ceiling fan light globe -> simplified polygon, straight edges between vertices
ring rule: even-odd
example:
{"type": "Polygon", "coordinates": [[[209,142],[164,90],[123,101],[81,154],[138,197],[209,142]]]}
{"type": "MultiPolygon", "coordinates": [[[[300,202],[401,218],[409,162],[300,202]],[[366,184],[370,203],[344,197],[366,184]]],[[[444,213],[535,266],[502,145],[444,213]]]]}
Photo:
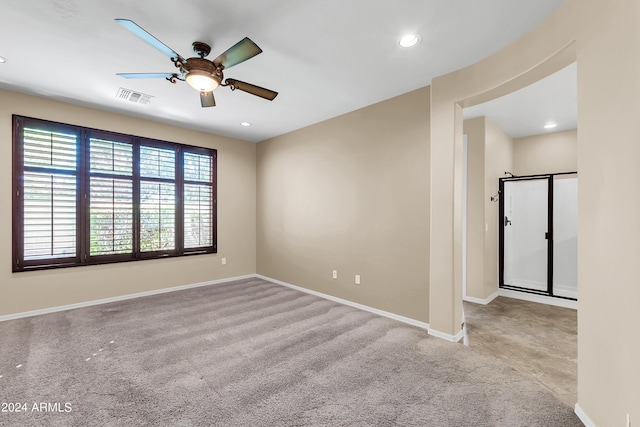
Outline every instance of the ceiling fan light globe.
{"type": "Polygon", "coordinates": [[[190,86],[199,91],[209,92],[212,91],[218,87],[220,82],[207,72],[198,70],[192,70],[187,74],[186,79],[187,82],[190,86]]]}

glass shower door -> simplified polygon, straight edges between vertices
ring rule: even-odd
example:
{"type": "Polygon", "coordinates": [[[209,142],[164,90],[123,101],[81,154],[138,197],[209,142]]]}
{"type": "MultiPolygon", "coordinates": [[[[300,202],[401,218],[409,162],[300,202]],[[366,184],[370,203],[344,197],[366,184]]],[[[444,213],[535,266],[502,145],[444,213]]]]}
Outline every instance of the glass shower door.
{"type": "Polygon", "coordinates": [[[578,207],[577,194],[578,182],[577,175],[554,176],[553,215],[553,295],[577,300],[577,213],[578,207]]]}
{"type": "Polygon", "coordinates": [[[504,228],[504,258],[503,281],[504,285],[531,290],[542,293],[548,293],[547,269],[548,265],[548,243],[547,239],[549,212],[548,200],[549,178],[505,181],[503,191],[504,214],[502,219],[504,228]]]}

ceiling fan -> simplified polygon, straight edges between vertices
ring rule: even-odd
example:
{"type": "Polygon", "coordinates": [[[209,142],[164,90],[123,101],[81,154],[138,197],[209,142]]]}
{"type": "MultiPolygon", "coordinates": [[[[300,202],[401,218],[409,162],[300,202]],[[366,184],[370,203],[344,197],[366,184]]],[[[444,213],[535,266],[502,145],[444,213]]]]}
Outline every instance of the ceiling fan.
{"type": "Polygon", "coordinates": [[[213,60],[206,59],[212,49],[208,44],[201,42],[194,42],[192,46],[194,51],[198,56],[185,59],[134,22],[127,19],[114,20],[138,37],[169,57],[173,63],[175,67],[179,69],[179,73],[118,73],[117,75],[126,78],[164,78],[170,82],[175,84],[177,80],[185,81],[192,87],[200,92],[201,107],[211,107],[216,105],[213,91],[219,86],[228,86],[232,90],[240,90],[263,98],[272,101],[279,93],[262,87],[230,78],[225,79],[222,71],[243,62],[263,52],[253,41],[246,37],[213,60]]]}

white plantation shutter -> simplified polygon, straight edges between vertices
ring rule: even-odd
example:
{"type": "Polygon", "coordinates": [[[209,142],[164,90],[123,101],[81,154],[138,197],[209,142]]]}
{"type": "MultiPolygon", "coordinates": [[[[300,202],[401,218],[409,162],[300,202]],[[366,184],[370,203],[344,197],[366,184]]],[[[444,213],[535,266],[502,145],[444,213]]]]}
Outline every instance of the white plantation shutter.
{"type": "Polygon", "coordinates": [[[52,168],[62,170],[76,171],[77,162],[77,139],[76,135],[62,133],[30,128],[24,128],[23,145],[24,166],[29,167],[52,168]]]}
{"type": "Polygon", "coordinates": [[[169,250],[175,248],[175,236],[176,226],[175,222],[176,218],[175,213],[175,184],[169,183],[143,182],[141,184],[141,197],[140,210],[141,222],[140,239],[141,251],[145,252],[150,251],[169,250]]]}
{"type": "Polygon", "coordinates": [[[185,152],[184,157],[184,228],[184,248],[196,248],[209,246],[213,244],[213,208],[212,171],[213,160],[211,155],[185,152]]]}
{"type": "Polygon", "coordinates": [[[129,143],[116,142],[93,138],[90,138],[90,173],[105,173],[113,175],[121,175],[132,176],[133,172],[133,146],[129,143]]]}
{"type": "Polygon", "coordinates": [[[92,177],[90,181],[90,256],[131,253],[133,249],[133,185],[131,180],[92,177]]]}
{"type": "Polygon", "coordinates": [[[186,152],[184,154],[184,181],[196,181],[208,183],[211,183],[212,179],[212,156],[186,152]]]}
{"type": "Polygon", "coordinates": [[[210,186],[203,185],[185,184],[184,189],[184,244],[185,248],[195,248],[209,246],[212,244],[212,194],[210,186]]]}
{"type": "Polygon", "coordinates": [[[176,157],[175,150],[144,146],[140,146],[140,174],[142,178],[162,178],[170,180],[175,180],[176,176],[176,157]]]}
{"type": "Polygon", "coordinates": [[[28,260],[45,258],[72,257],[76,255],[76,178],[72,176],[24,172],[24,259],[28,260]]]}
{"type": "Polygon", "coordinates": [[[134,237],[133,218],[133,144],[91,138],[89,160],[91,177],[89,186],[90,244],[89,256],[95,256],[132,253],[134,237]]]}
{"type": "Polygon", "coordinates": [[[140,151],[140,251],[147,252],[173,250],[176,246],[176,155],[175,150],[155,147],[141,146],[140,151]]]}
{"type": "Polygon", "coordinates": [[[29,128],[24,128],[22,143],[24,172],[23,177],[23,227],[22,231],[23,259],[28,260],[76,257],[76,188],[77,140],[76,135],[29,128]]]}

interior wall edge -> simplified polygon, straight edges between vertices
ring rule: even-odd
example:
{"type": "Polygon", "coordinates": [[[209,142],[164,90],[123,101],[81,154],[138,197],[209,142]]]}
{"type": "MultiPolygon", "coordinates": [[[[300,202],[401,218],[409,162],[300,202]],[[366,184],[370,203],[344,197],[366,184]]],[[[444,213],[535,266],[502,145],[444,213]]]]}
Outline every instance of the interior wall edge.
{"type": "Polygon", "coordinates": [[[577,61],[577,44],[575,38],[557,50],[549,53],[547,57],[503,82],[494,84],[493,86],[461,100],[460,103],[464,108],[474,106],[503,96],[511,93],[547,77],[577,61]]]}

